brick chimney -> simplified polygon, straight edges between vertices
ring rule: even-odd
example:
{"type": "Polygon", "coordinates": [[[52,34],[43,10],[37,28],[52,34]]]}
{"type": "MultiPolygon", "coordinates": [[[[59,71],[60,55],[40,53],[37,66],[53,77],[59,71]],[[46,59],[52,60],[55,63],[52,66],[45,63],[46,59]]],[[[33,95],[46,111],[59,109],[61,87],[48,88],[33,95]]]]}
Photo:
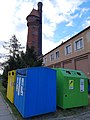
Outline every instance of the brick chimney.
{"type": "Polygon", "coordinates": [[[38,56],[41,56],[42,54],[42,2],[38,2],[38,10],[33,9],[30,14],[26,17],[28,30],[27,37],[27,46],[30,48],[33,46],[38,56]]]}

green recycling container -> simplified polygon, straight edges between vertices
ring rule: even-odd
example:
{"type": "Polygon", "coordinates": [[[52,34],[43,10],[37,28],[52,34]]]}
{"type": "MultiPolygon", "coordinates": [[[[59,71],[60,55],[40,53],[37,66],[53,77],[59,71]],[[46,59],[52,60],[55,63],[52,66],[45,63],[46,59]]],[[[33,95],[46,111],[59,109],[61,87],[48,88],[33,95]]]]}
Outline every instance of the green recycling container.
{"type": "Polygon", "coordinates": [[[59,68],[53,68],[57,70],[57,106],[58,106],[64,109],[76,107],[83,106],[87,106],[88,104],[88,79],[82,71],[69,69],[59,68]]]}

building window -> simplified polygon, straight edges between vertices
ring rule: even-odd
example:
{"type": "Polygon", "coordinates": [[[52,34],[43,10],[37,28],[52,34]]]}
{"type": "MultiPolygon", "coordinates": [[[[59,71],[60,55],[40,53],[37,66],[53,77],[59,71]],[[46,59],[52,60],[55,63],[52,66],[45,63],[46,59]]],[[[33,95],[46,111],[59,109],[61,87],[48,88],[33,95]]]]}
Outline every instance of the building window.
{"type": "Polygon", "coordinates": [[[56,59],[60,58],[59,57],[59,51],[57,51],[56,54],[56,59]]]}
{"type": "Polygon", "coordinates": [[[65,54],[68,55],[66,54],[71,54],[72,52],[72,48],[71,44],[70,44],[66,46],[65,49],[65,54]]]}
{"type": "Polygon", "coordinates": [[[42,63],[43,65],[44,67],[47,62],[47,58],[43,58],[43,63],[42,63]]]}
{"type": "Polygon", "coordinates": [[[51,54],[50,59],[52,62],[54,59],[54,54],[51,54]]]}
{"type": "Polygon", "coordinates": [[[74,42],[74,48],[76,51],[84,48],[84,45],[83,38],[81,38],[77,40],[74,42]]]}
{"type": "Polygon", "coordinates": [[[44,58],[44,63],[48,62],[47,61],[47,58],[44,58]]]}

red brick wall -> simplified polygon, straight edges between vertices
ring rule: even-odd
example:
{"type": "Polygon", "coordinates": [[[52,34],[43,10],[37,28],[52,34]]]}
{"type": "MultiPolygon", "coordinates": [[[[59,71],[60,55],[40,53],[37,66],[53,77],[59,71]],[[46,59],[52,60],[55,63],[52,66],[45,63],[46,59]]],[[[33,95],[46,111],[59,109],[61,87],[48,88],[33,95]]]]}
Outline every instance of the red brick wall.
{"type": "Polygon", "coordinates": [[[39,48],[38,43],[38,29],[39,25],[37,21],[38,18],[38,20],[40,19],[36,16],[33,17],[31,16],[30,15],[27,21],[28,29],[27,40],[27,44],[30,49],[32,45],[33,46],[34,46],[36,52],[38,53],[38,46],[39,48]]]}

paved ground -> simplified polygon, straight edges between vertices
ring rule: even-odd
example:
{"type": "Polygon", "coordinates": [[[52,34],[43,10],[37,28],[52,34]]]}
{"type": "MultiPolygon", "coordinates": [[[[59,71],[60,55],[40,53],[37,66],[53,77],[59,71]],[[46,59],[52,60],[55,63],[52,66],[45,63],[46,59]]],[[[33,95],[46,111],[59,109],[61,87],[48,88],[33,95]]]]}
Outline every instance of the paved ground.
{"type": "Polygon", "coordinates": [[[13,115],[11,110],[9,106],[8,107],[8,103],[7,105],[1,94],[0,92],[0,120],[15,120],[14,115],[13,115]]]}
{"type": "Polygon", "coordinates": [[[49,119],[45,119],[48,120],[90,120],[90,111],[86,112],[85,112],[81,114],[77,115],[70,116],[58,118],[55,118],[51,119],[53,118],[49,119]]]}
{"type": "MultiPolygon", "coordinates": [[[[22,119],[25,120],[90,120],[90,106],[86,106],[88,107],[83,107],[72,109],[66,110],[62,110],[59,108],[56,109],[58,110],[54,113],[51,113],[47,114],[34,117],[26,119],[22,119]]],[[[2,96],[0,92],[0,120],[16,120],[16,119],[13,114],[10,108],[5,101],[2,96]]]]}
{"type": "Polygon", "coordinates": [[[36,119],[30,118],[32,119],[25,119],[28,120],[90,120],[90,111],[86,111],[88,112],[84,112],[77,115],[65,116],[65,117],[61,115],[57,116],[59,117],[53,118],[54,117],[49,118],[45,118],[43,117],[38,119],[38,116],[36,119]]]}
{"type": "Polygon", "coordinates": [[[60,108],[58,109],[57,110],[55,113],[51,113],[47,114],[34,117],[26,119],[22,119],[25,120],[90,120],[90,107],[79,107],[81,108],[76,108],[65,110],[61,110],[60,108]]]}

